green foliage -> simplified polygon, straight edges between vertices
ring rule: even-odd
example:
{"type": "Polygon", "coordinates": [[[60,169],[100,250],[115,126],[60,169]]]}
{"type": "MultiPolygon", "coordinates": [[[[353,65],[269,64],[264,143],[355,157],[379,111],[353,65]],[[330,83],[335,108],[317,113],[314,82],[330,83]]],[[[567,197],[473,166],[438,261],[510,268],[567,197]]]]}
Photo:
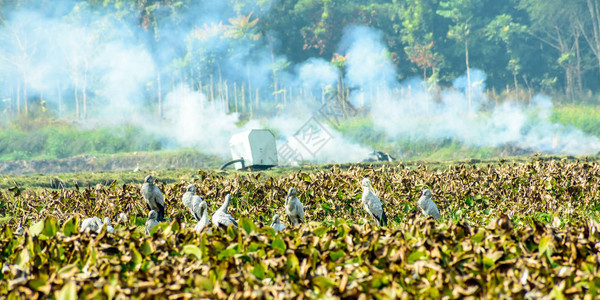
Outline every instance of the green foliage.
{"type": "Polygon", "coordinates": [[[87,130],[65,125],[48,125],[44,127],[25,130],[18,126],[12,126],[0,130],[0,160],[8,161],[13,160],[23,160],[35,158],[64,158],[82,154],[104,153],[109,154],[123,152],[146,151],[153,151],[162,149],[162,142],[138,128],[131,126],[107,127],[87,130]]]}
{"type": "Polygon", "coordinates": [[[550,120],[553,122],[576,128],[581,130],[585,133],[591,135],[600,136],[600,108],[595,105],[562,105],[554,108],[553,114],[550,116],[550,120]]]}

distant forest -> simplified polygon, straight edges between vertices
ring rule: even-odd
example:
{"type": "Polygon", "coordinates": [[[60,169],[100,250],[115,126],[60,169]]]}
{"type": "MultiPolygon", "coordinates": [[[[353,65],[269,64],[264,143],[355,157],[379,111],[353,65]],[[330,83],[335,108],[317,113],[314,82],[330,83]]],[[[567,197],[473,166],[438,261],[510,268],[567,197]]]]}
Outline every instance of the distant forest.
{"type": "Polygon", "coordinates": [[[452,85],[454,79],[476,68],[486,73],[486,90],[501,94],[507,92],[513,95],[543,93],[559,95],[570,101],[590,98],[600,90],[600,0],[401,0],[395,1],[317,0],[200,1],[188,0],[90,0],[86,1],[0,0],[0,107],[7,114],[30,113],[51,108],[59,112],[73,112],[79,119],[89,117],[88,106],[108,99],[120,104],[140,95],[155,108],[162,109],[163,98],[176,84],[185,83],[195,90],[202,90],[210,99],[217,95],[241,98],[226,104],[231,109],[246,111],[246,106],[253,101],[279,101],[293,93],[291,74],[298,74],[297,66],[312,59],[320,59],[334,65],[343,73],[348,56],[344,52],[344,37],[349,27],[364,26],[374,30],[385,47],[380,54],[393,61],[397,82],[420,77],[431,87],[452,85]]]}

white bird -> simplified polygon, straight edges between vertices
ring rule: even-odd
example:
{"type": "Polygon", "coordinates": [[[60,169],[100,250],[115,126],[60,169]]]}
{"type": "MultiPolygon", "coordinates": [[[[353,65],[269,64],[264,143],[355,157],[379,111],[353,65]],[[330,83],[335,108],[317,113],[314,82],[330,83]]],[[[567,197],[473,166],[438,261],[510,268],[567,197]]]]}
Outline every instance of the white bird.
{"type": "Polygon", "coordinates": [[[117,220],[118,223],[122,223],[124,224],[128,222],[128,218],[127,214],[123,213],[125,212],[120,212],[122,213],[119,213],[117,220]]]}
{"type": "Polygon", "coordinates": [[[376,221],[378,226],[387,226],[387,217],[383,209],[382,204],[379,198],[375,193],[368,178],[363,178],[361,185],[363,189],[362,200],[365,209],[376,221]]]}
{"type": "Polygon", "coordinates": [[[197,221],[199,221],[199,216],[194,215],[194,208],[193,203],[194,205],[194,199],[192,198],[196,197],[195,192],[196,194],[196,188],[194,184],[189,184],[186,189],[186,191],[183,195],[182,197],[182,201],[185,207],[188,208],[196,220],[197,221]]]}
{"type": "Polygon", "coordinates": [[[110,233],[114,233],[114,228],[111,223],[111,221],[109,217],[105,217],[104,220],[104,224],[102,225],[106,226],[106,232],[110,233]]]}
{"type": "Polygon", "coordinates": [[[437,206],[433,201],[431,197],[432,193],[430,189],[424,189],[421,196],[418,201],[418,206],[421,210],[424,215],[426,216],[430,216],[437,220],[440,218],[440,214],[439,210],[437,206]]]}
{"type": "Polygon", "coordinates": [[[297,197],[297,192],[295,188],[290,188],[286,197],[285,204],[286,213],[289,221],[292,226],[295,226],[300,223],[304,223],[304,210],[301,202],[297,197]]]}
{"type": "Polygon", "coordinates": [[[157,217],[158,215],[156,211],[155,210],[151,210],[148,215],[148,219],[145,225],[145,234],[148,235],[149,235],[151,230],[154,226],[158,225],[157,217]]]}
{"type": "Polygon", "coordinates": [[[275,214],[273,218],[273,220],[270,226],[276,231],[274,232],[282,231],[286,229],[286,227],[283,223],[282,225],[280,218],[278,214],[275,214]]]}
{"type": "Polygon", "coordinates": [[[235,220],[231,215],[227,213],[227,209],[231,199],[231,194],[227,194],[224,202],[220,208],[212,214],[212,222],[214,226],[215,227],[219,228],[220,227],[226,227],[230,225],[231,224],[236,227],[238,226],[237,222],[235,220]]]}
{"type": "Polygon", "coordinates": [[[101,230],[103,224],[102,220],[97,217],[92,217],[90,218],[85,218],[82,222],[80,226],[80,232],[91,231],[99,233],[101,230]]]}
{"type": "Polygon", "coordinates": [[[149,210],[155,210],[158,214],[158,221],[164,221],[164,214],[165,204],[163,195],[159,188],[154,184],[154,179],[151,175],[147,175],[140,191],[146,203],[149,210]]]}
{"type": "Polygon", "coordinates": [[[194,229],[197,232],[201,232],[205,227],[209,226],[210,222],[211,222],[208,214],[207,207],[207,203],[204,201],[199,201],[194,203],[194,210],[199,212],[200,217],[194,229]]]}
{"type": "Polygon", "coordinates": [[[25,232],[24,227],[23,229],[22,224],[21,221],[15,231],[15,234],[19,235],[23,235],[25,232]]]}

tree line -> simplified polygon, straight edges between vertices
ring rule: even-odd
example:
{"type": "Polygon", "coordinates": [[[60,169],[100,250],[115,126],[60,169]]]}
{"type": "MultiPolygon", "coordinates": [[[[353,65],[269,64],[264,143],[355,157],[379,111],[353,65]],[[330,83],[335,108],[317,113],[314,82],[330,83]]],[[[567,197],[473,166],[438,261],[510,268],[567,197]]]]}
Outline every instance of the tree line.
{"type": "MultiPolygon", "coordinates": [[[[194,89],[204,91],[210,99],[220,97],[226,109],[247,112],[258,107],[259,98],[276,103],[290,100],[290,96],[312,92],[288,86],[284,73],[310,58],[323,58],[343,70],[346,57],[338,50],[345,28],[351,25],[363,25],[380,31],[389,57],[396,68],[398,81],[420,76],[430,86],[448,86],[457,77],[475,68],[483,70],[487,75],[486,86],[497,93],[508,91],[516,98],[524,99],[539,92],[561,95],[570,100],[581,99],[598,92],[600,73],[600,0],[506,0],[394,0],[390,1],[328,0],[227,0],[222,2],[181,0],[89,0],[57,2],[46,0],[0,0],[0,90],[3,110],[12,114],[30,113],[30,102],[43,111],[49,104],[44,100],[52,98],[52,108],[59,111],[74,111],[77,118],[87,118],[89,103],[100,102],[99,98],[106,97],[95,84],[104,80],[92,60],[98,56],[98,45],[129,32],[125,39],[133,40],[133,45],[148,49],[152,60],[158,67],[152,70],[152,78],[139,78],[147,83],[138,92],[160,112],[166,95],[177,83],[186,82],[194,89]],[[46,52],[52,43],[41,41],[59,27],[69,33],[78,32],[77,45],[58,43],[56,52],[68,58],[61,65],[61,75],[44,76],[40,62],[56,58],[46,52]],[[34,25],[15,19],[15,13],[23,11],[38,11],[34,18],[56,19],[60,26],[34,25]],[[266,83],[255,79],[259,72],[268,79],[266,83]],[[266,60],[260,68],[247,62],[266,60]]],[[[322,100],[323,93],[312,96],[322,100]]]]}

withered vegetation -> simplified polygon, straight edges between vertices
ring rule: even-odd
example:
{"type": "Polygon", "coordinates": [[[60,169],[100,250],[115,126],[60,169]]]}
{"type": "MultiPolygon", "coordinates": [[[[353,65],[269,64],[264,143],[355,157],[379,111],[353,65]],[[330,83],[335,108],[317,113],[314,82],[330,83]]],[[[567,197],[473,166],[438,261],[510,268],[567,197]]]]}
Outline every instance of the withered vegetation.
{"type": "Polygon", "coordinates": [[[12,217],[0,230],[1,265],[0,298],[56,298],[73,299],[77,297],[116,298],[122,297],[145,298],[269,298],[278,299],[331,297],[338,298],[460,298],[469,297],[516,298],[549,296],[572,298],[597,297],[600,284],[600,240],[599,223],[600,164],[595,162],[546,161],[536,159],[524,164],[502,163],[485,166],[453,165],[444,170],[410,169],[399,166],[380,165],[373,167],[355,166],[347,169],[333,168],[310,173],[301,171],[277,177],[257,173],[229,176],[200,170],[193,179],[170,184],[158,183],[165,196],[167,221],[154,227],[149,237],[142,231],[147,212],[139,191],[141,184],[113,184],[58,190],[22,190],[17,187],[0,192],[0,214],[12,217]],[[219,207],[228,192],[234,196],[229,211],[239,222],[239,229],[193,231],[193,218],[180,201],[190,181],[197,185],[197,194],[207,201],[210,214],[219,207]],[[283,204],[288,187],[295,187],[304,206],[307,223],[276,233],[268,226],[274,213],[285,216],[283,204]],[[362,208],[360,180],[368,176],[383,203],[389,221],[388,228],[375,227],[362,208]],[[79,223],[86,216],[108,216],[115,220],[121,211],[129,215],[128,224],[115,224],[115,233],[79,233],[79,223]],[[442,215],[441,221],[423,217],[415,206],[423,187],[429,187],[442,215]],[[15,230],[20,222],[25,229],[24,235],[16,235],[15,230]]]}

